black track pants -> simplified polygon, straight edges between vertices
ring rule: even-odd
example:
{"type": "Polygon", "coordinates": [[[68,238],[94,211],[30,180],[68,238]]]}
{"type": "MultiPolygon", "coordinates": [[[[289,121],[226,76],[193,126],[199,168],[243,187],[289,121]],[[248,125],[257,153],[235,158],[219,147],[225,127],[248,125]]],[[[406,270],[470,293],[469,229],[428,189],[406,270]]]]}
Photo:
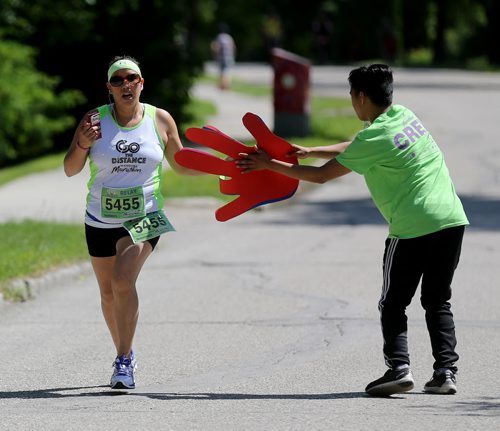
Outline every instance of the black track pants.
{"type": "Polygon", "coordinates": [[[465,226],[457,226],[416,238],[408,239],[388,238],[386,242],[383,263],[383,287],[379,306],[384,344],[383,351],[387,366],[394,369],[397,365],[410,364],[407,339],[407,317],[405,311],[412,299],[421,279],[421,303],[425,311],[425,316],[434,358],[434,369],[447,368],[457,371],[455,364],[459,357],[455,351],[456,344],[455,327],[450,303],[452,278],[459,261],[465,226]]]}

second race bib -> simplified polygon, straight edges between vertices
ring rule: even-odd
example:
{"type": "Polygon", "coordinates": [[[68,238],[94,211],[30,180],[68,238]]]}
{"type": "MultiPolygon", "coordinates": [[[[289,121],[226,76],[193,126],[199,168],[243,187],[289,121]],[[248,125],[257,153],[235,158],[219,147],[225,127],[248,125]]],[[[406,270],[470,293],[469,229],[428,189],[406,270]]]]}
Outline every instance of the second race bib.
{"type": "Polygon", "coordinates": [[[170,222],[162,210],[150,213],[143,217],[128,221],[123,224],[124,228],[128,231],[134,243],[142,242],[161,235],[164,233],[171,231],[175,231],[175,229],[170,222]]]}

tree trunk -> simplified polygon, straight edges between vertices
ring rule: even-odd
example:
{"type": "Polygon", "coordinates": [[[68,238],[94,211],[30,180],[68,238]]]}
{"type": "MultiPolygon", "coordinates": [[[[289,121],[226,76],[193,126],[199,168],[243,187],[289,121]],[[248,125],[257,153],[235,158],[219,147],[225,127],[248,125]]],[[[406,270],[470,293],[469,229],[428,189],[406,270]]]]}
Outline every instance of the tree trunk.
{"type": "Polygon", "coordinates": [[[447,23],[446,16],[446,12],[447,8],[448,0],[435,0],[436,10],[436,32],[434,41],[433,46],[433,65],[441,64],[445,61],[446,57],[446,51],[445,32],[447,23]]]}
{"type": "Polygon", "coordinates": [[[498,42],[500,39],[500,2],[497,0],[491,0],[487,8],[488,25],[487,30],[487,54],[490,64],[500,65],[500,51],[498,47],[498,42]]]}

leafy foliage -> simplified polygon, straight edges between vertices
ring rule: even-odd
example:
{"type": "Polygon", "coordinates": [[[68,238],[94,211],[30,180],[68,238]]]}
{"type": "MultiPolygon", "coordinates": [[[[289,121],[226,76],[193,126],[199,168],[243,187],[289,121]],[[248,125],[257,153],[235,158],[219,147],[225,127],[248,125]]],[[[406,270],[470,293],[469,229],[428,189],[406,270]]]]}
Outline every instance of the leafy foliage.
{"type": "MultiPolygon", "coordinates": [[[[211,19],[211,0],[187,0],[183,2],[166,2],[158,0],[138,1],[102,0],[4,0],[0,4],[0,36],[7,37],[21,44],[36,47],[37,56],[29,55],[30,61],[36,60],[33,66],[44,72],[44,88],[79,89],[85,97],[78,100],[79,106],[69,106],[66,98],[76,93],[62,92],[58,97],[58,105],[64,105],[67,113],[79,120],[87,110],[108,102],[108,93],[105,85],[108,62],[116,55],[131,55],[139,61],[146,82],[143,97],[144,101],[168,109],[179,124],[188,119],[189,115],[185,108],[190,99],[189,92],[193,79],[200,71],[208,51],[208,43],[203,35],[206,21],[211,19]],[[48,76],[60,76],[61,80],[54,80],[48,76]]],[[[60,117],[53,125],[52,133],[60,133],[53,142],[54,150],[66,149],[73,132],[67,118],[60,117]]],[[[61,114],[51,106],[40,104],[40,111],[54,118],[61,114]]],[[[32,111],[25,109],[26,114],[36,125],[39,121],[32,111]]],[[[27,80],[26,87],[33,86],[33,80],[27,80]]],[[[10,156],[16,156],[12,151],[13,143],[8,151],[10,156]]],[[[20,142],[20,137],[8,137],[20,142]]],[[[14,115],[21,116],[17,109],[14,115]]],[[[30,91],[38,91],[36,86],[30,91]]]]}
{"type": "Polygon", "coordinates": [[[77,91],[66,90],[56,94],[56,87],[59,80],[36,70],[34,63],[35,52],[32,48],[13,42],[0,40],[0,76],[9,78],[0,80],[0,132],[0,166],[41,155],[52,148],[54,135],[63,131],[74,124],[75,120],[66,113],[68,109],[83,101],[83,96],[77,91]]]}

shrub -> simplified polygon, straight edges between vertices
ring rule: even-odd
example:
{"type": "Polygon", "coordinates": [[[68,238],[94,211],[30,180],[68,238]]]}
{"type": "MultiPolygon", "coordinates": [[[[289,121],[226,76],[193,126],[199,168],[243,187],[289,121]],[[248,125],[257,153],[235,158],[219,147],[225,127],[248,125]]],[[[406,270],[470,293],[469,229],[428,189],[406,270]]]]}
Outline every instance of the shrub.
{"type": "Polygon", "coordinates": [[[56,94],[56,90],[59,80],[55,77],[51,77],[36,70],[34,60],[35,52],[33,48],[11,41],[0,40],[0,74],[3,78],[0,83],[0,167],[38,156],[52,149],[54,135],[74,126],[76,120],[67,113],[68,109],[85,100],[81,92],[74,90],[65,90],[56,94]]]}

